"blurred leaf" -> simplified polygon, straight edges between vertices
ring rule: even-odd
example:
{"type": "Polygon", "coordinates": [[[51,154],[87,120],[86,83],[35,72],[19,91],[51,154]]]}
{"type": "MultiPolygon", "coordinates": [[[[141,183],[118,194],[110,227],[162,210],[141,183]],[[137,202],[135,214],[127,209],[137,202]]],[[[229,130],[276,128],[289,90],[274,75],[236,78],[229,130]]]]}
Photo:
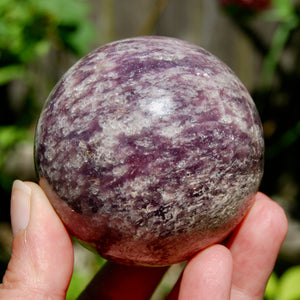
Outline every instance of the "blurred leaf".
{"type": "MultiPolygon", "coordinates": [[[[66,296],[66,300],[73,300],[78,298],[78,297],[90,282],[96,274],[103,266],[106,262],[106,260],[99,256],[94,254],[93,252],[88,251],[84,254],[85,256],[81,260],[85,261],[85,265],[84,269],[76,264],[76,259],[75,257],[75,262],[74,269],[69,287],[66,296]]],[[[76,257],[76,246],[75,249],[75,256],[76,257]]]]}
{"type": "Polygon", "coordinates": [[[299,26],[300,20],[296,17],[290,14],[289,18],[279,25],[274,34],[273,37],[268,54],[266,56],[263,64],[262,77],[261,84],[262,82],[262,88],[268,89],[272,82],[273,77],[277,66],[284,48],[286,44],[289,39],[291,31],[299,26]]]}
{"type": "Polygon", "coordinates": [[[9,147],[13,145],[17,142],[23,140],[29,140],[31,137],[27,129],[16,127],[18,126],[0,126],[0,151],[9,147]]]}
{"type": "Polygon", "coordinates": [[[268,299],[275,299],[275,298],[277,294],[278,286],[278,282],[279,282],[278,278],[274,272],[273,272],[270,277],[268,283],[266,287],[265,294],[265,298],[268,299]]]}
{"type": "Polygon", "coordinates": [[[19,65],[11,65],[4,67],[0,68],[0,85],[1,85],[5,84],[14,79],[18,78],[22,78],[24,77],[26,73],[23,66],[19,65]]]}
{"type": "Polygon", "coordinates": [[[272,3],[275,10],[278,15],[281,19],[282,20],[294,14],[294,5],[292,1],[290,0],[272,0],[272,3]]]}
{"type": "Polygon", "coordinates": [[[13,179],[8,176],[3,169],[3,165],[5,164],[5,161],[9,152],[18,142],[23,141],[32,141],[33,137],[30,133],[29,129],[24,128],[14,125],[12,126],[0,126],[0,187],[6,190],[10,190],[13,179]]]}
{"type": "Polygon", "coordinates": [[[261,88],[265,90],[269,90],[273,80],[276,69],[279,64],[280,59],[284,49],[290,38],[292,31],[299,27],[300,21],[300,17],[296,11],[296,7],[292,0],[272,0],[272,9],[268,10],[261,15],[262,21],[267,22],[273,22],[274,24],[279,23],[273,35],[269,50],[265,57],[263,65],[261,83],[261,88]]]}
{"type": "Polygon", "coordinates": [[[83,23],[80,27],[72,26],[59,26],[60,30],[60,36],[65,45],[75,53],[79,55],[82,55],[88,52],[89,48],[90,41],[92,40],[95,35],[95,31],[93,26],[91,24],[87,23],[83,23]]]}
{"type": "Polygon", "coordinates": [[[75,53],[80,55],[84,54],[89,50],[88,47],[92,40],[95,35],[95,31],[93,25],[88,21],[87,16],[90,9],[89,2],[82,0],[76,0],[78,1],[70,0],[54,0],[50,1],[46,0],[38,0],[37,3],[39,10],[43,12],[48,14],[52,22],[56,24],[56,33],[60,40],[62,44],[71,50],[75,53]]]}
{"type": "Polygon", "coordinates": [[[72,300],[77,299],[80,294],[85,288],[91,280],[93,276],[92,274],[84,273],[83,273],[79,270],[74,270],[71,281],[69,287],[68,292],[67,290],[66,300],[72,300]]]}
{"type": "Polygon", "coordinates": [[[7,152],[9,148],[14,146],[17,142],[24,140],[29,140],[31,139],[31,135],[29,133],[28,129],[20,128],[16,126],[0,126],[0,171],[7,152]]]}
{"type": "Polygon", "coordinates": [[[34,0],[35,4],[39,10],[51,15],[57,22],[64,23],[78,23],[89,11],[89,6],[87,1],[81,0],[73,1],[75,0],[34,0]]]}
{"type": "Polygon", "coordinates": [[[4,1],[2,0],[0,4],[0,67],[12,64],[27,64],[33,60],[38,56],[46,54],[49,49],[51,43],[55,47],[68,49],[77,54],[82,54],[89,50],[88,47],[92,40],[94,35],[93,27],[88,18],[90,2],[82,0],[25,0],[21,1],[17,0],[4,1]],[[65,30],[71,28],[73,30],[65,30]]]}
{"type": "Polygon", "coordinates": [[[300,299],[300,264],[299,266],[295,266],[290,268],[282,275],[280,279],[279,286],[276,299],[281,300],[295,300],[300,299]]]}

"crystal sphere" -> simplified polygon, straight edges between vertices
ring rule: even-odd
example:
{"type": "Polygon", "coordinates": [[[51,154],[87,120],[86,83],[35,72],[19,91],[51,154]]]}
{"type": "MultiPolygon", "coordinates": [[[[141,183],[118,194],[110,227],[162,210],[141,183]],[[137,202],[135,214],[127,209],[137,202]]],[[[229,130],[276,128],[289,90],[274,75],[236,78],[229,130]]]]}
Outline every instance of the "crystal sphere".
{"type": "Polygon", "coordinates": [[[261,123],[256,107],[247,89],[230,69],[216,57],[198,46],[174,38],[146,36],[126,39],[110,43],[92,52],[77,62],[63,77],[50,94],[41,113],[36,130],[35,145],[35,160],[40,184],[71,235],[109,260],[129,265],[168,265],[186,260],[200,250],[227,237],[242,220],[252,204],[254,195],[258,190],[263,172],[263,158],[264,146],[261,123]]]}

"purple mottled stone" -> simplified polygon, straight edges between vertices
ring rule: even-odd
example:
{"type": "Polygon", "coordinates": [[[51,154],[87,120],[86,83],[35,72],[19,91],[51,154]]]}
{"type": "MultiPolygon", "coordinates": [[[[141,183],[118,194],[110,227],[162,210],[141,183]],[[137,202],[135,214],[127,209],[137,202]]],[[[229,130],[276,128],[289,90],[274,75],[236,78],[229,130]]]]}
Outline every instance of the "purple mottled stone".
{"type": "Polygon", "coordinates": [[[166,265],[186,260],[202,248],[222,240],[241,222],[252,203],[263,173],[263,140],[260,120],[254,104],[246,88],[227,66],[202,48],[173,38],[157,37],[137,37],[111,43],[90,53],[75,64],[65,75],[52,92],[46,102],[37,126],[35,146],[35,159],[41,185],[70,233],[94,249],[105,258],[125,264],[166,265]]]}

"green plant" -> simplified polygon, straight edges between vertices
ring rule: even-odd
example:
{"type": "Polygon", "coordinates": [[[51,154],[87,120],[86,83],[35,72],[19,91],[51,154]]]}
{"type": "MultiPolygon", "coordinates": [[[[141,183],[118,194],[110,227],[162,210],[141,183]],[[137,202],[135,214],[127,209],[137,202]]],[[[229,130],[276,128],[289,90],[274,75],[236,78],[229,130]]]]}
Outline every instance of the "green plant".
{"type": "Polygon", "coordinates": [[[93,39],[95,32],[92,24],[89,20],[88,15],[90,8],[89,2],[84,0],[2,0],[0,4],[0,95],[1,99],[0,120],[0,187],[9,189],[12,180],[2,168],[8,152],[18,143],[32,137],[33,128],[37,112],[40,108],[37,96],[37,90],[42,82],[38,82],[35,74],[30,65],[48,53],[52,49],[58,52],[63,50],[79,57],[87,52],[93,39]],[[13,106],[10,91],[16,79],[21,81],[25,91],[21,101],[22,108],[18,113],[13,106]]]}
{"type": "Polygon", "coordinates": [[[275,71],[278,64],[283,51],[290,37],[292,31],[299,27],[300,21],[300,17],[297,13],[296,7],[291,0],[272,0],[273,8],[264,14],[263,19],[268,22],[279,23],[275,31],[268,51],[264,59],[261,84],[263,88],[269,88],[274,78],[275,71]]]}
{"type": "MultiPolygon", "coordinates": [[[[41,0],[23,0],[25,1],[14,0],[10,1],[4,0],[0,4],[0,67],[25,64],[31,61],[40,55],[46,54],[51,45],[73,51],[74,53],[82,55],[86,52],[94,32],[91,24],[87,18],[89,7],[87,1],[79,0],[74,1],[70,0],[55,0],[51,1],[41,0]]],[[[15,76],[18,76],[18,72],[15,72],[15,76]]],[[[11,74],[10,79],[15,78],[11,74]]]]}
{"type": "Polygon", "coordinates": [[[295,300],[300,299],[300,284],[299,286],[300,278],[300,265],[294,266],[286,270],[280,278],[279,278],[273,273],[270,278],[266,289],[265,296],[265,300],[295,300]]]}
{"type": "Polygon", "coordinates": [[[90,282],[96,274],[106,262],[103,258],[85,249],[82,250],[81,246],[77,247],[77,241],[74,246],[75,252],[75,262],[74,269],[69,287],[66,296],[66,300],[73,300],[78,298],[78,297],[90,282]],[[80,263],[77,265],[78,260],[76,258],[77,254],[81,258],[79,259],[80,263]]]}

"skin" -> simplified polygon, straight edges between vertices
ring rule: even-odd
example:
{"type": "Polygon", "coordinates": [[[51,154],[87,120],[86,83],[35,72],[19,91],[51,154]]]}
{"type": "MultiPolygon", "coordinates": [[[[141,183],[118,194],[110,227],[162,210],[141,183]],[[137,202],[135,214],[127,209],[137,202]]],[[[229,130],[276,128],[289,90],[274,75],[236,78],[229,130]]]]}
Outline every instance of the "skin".
{"type": "MultiPolygon", "coordinates": [[[[287,232],[288,225],[286,217],[282,208],[264,194],[258,192],[253,206],[243,221],[230,237],[223,244],[213,245],[202,251],[189,260],[181,277],[167,299],[240,299],[263,299],[265,287],[273,268],[279,251],[287,232]]],[[[14,237],[12,248],[12,256],[0,288],[0,299],[47,299],[56,300],[65,299],[66,292],[71,278],[73,267],[73,249],[70,237],[40,187],[34,183],[17,181],[12,188],[11,212],[12,226],[14,237]]],[[[149,299],[156,286],[168,268],[137,268],[108,263],[96,276],[79,299],[130,299],[134,300],[143,299],[149,299]]]]}

